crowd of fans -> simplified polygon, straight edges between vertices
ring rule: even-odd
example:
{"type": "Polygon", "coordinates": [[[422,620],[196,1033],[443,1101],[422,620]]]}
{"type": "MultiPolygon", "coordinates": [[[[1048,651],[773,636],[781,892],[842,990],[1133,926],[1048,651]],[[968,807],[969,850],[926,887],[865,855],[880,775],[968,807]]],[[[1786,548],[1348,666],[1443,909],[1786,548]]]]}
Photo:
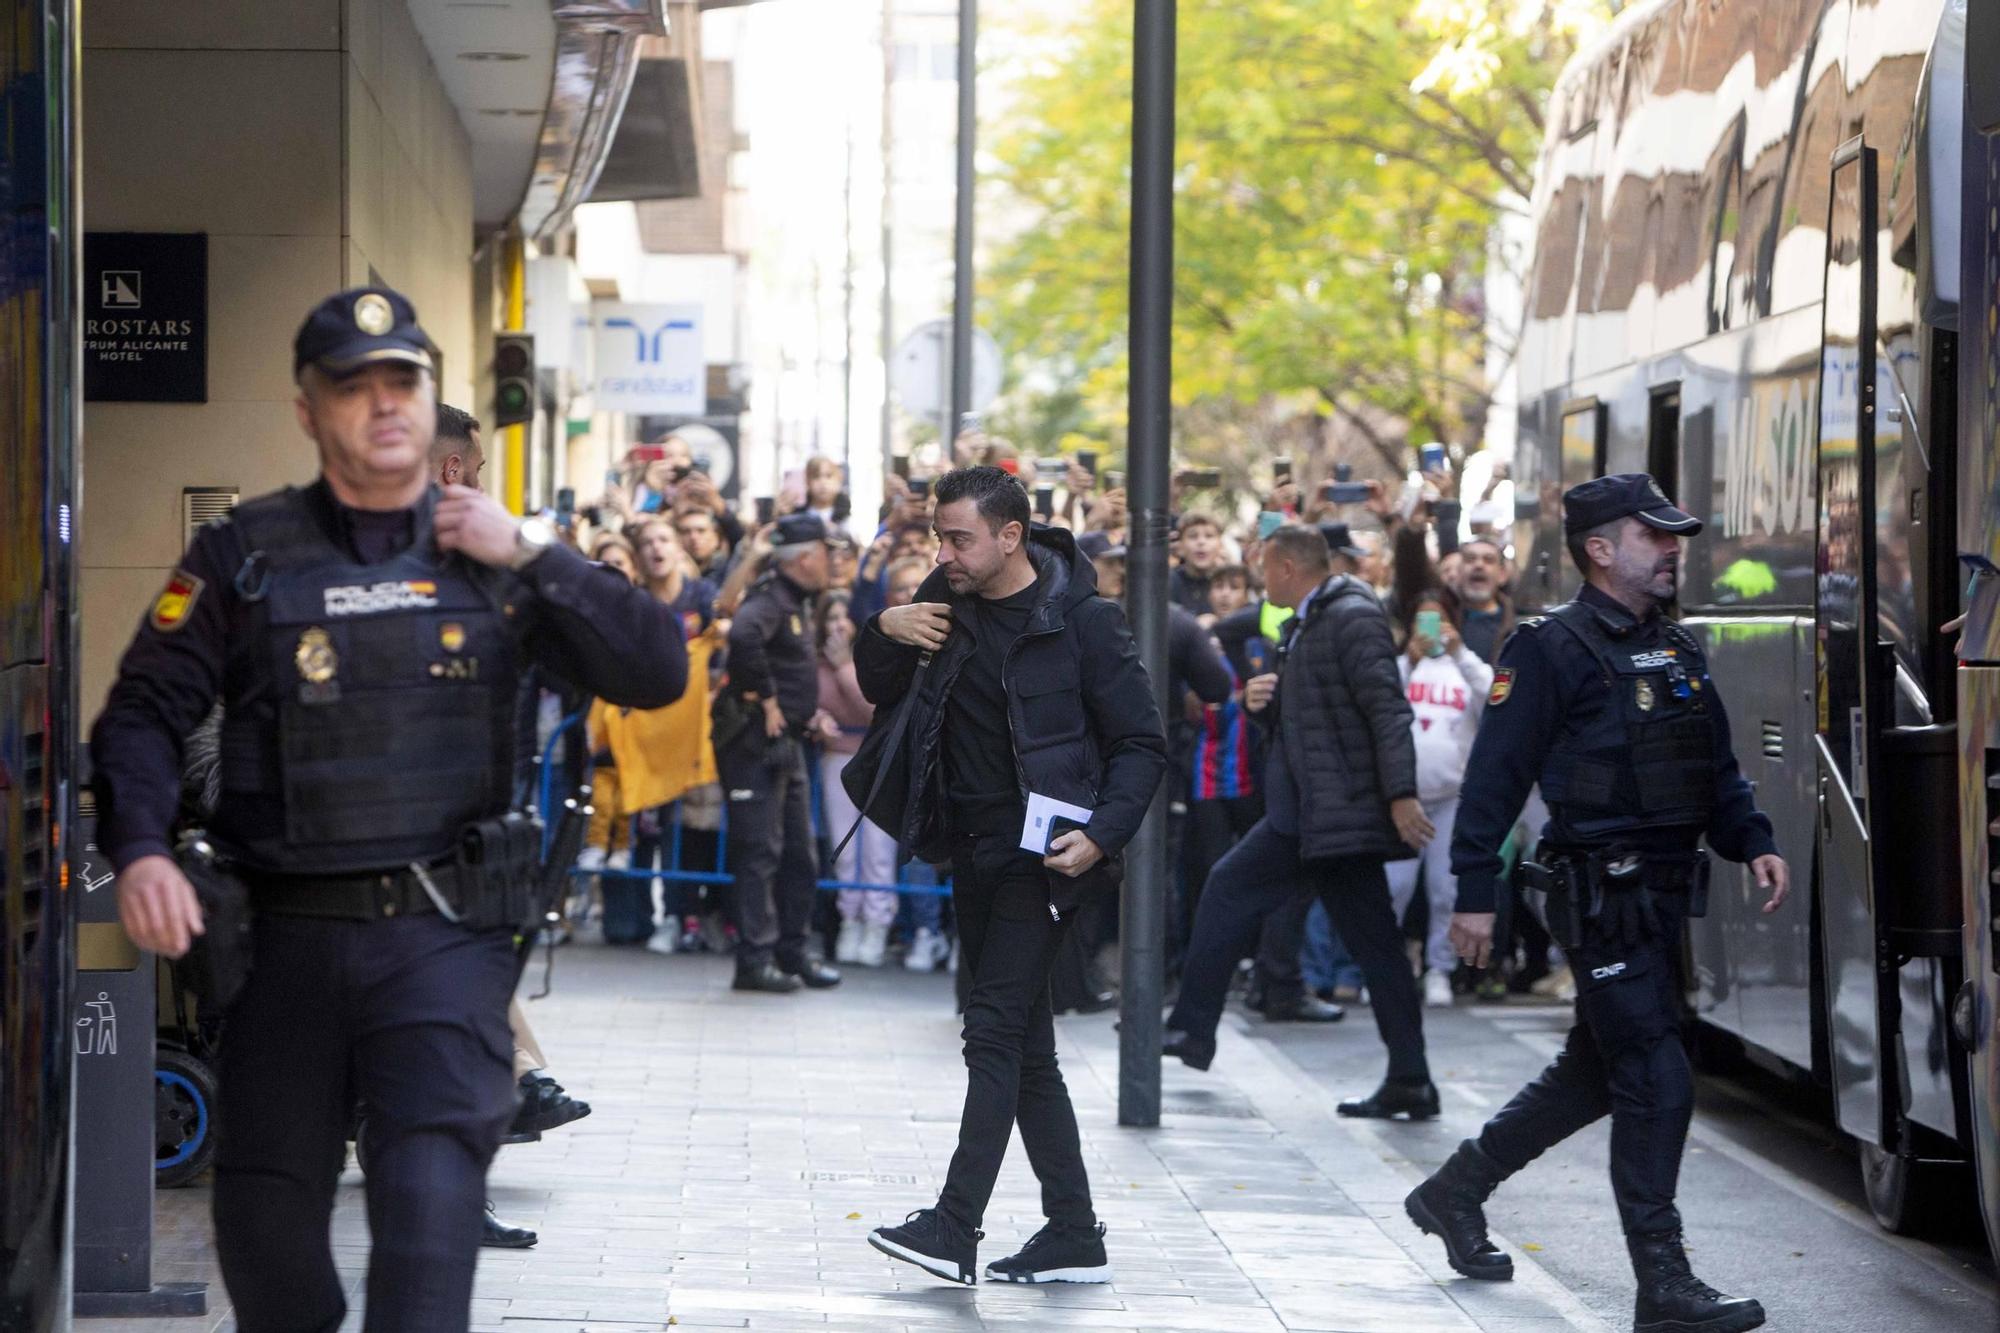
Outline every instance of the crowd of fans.
{"type": "MultiPolygon", "coordinates": [[[[637,451],[596,503],[557,517],[578,548],[645,587],[681,615],[691,653],[691,687],[678,703],[646,713],[570,697],[546,705],[540,734],[546,744],[559,717],[583,717],[553,750],[572,779],[589,775],[596,812],[579,866],[586,871],[565,930],[599,929],[605,942],[668,952],[732,950],[736,931],[711,730],[711,704],[726,680],[730,618],[771,563],[772,526],[785,513],[812,512],[831,535],[827,588],[814,596],[808,621],[818,666],[818,710],[806,732],[817,753],[811,779],[821,887],[813,928],[836,963],[927,971],[955,964],[948,903],[935,870],[918,862],[899,869],[895,838],[870,824],[833,855],[856,812],[838,777],[873,715],[854,678],[853,643],[872,615],[911,602],[936,559],[929,478],[891,474],[877,515],[855,516],[838,462],[815,456],[779,493],[738,511],[682,437],[637,451]]],[[[1340,570],[1373,586],[1395,626],[1418,758],[1420,802],[1437,833],[1423,856],[1391,865],[1391,891],[1428,1004],[1451,1004],[1456,993],[1563,992],[1546,936],[1527,914],[1508,924],[1493,967],[1474,975],[1457,963],[1445,936],[1455,892],[1447,857],[1459,786],[1492,678],[1491,663],[1515,620],[1504,534],[1490,521],[1491,504],[1462,505],[1449,463],[1393,483],[1337,478],[1309,487],[1283,461],[1253,521],[1214,506],[1213,475],[1190,469],[1175,476],[1171,541],[1170,785],[1171,958],[1184,948],[1207,871],[1260,816],[1265,741],[1244,702],[1245,683],[1276,669],[1288,610],[1263,598],[1263,539],[1285,522],[1316,523],[1340,570]]],[[[990,462],[1015,473],[1034,500],[1037,520],[1073,531],[1106,596],[1122,595],[1128,513],[1122,477],[1087,452],[1055,460],[1024,460],[1009,445],[969,434],[955,443],[952,463],[990,462]]],[[[1362,980],[1319,907],[1300,901],[1295,919],[1270,922],[1256,967],[1246,967],[1251,1001],[1275,1018],[1294,1017],[1301,988],[1324,1006],[1364,998],[1362,980]]],[[[1116,982],[1115,903],[1087,903],[1069,964],[1056,970],[1058,1009],[1108,1005],[1116,982]]],[[[1506,478],[1496,467],[1482,501],[1506,478]]]]}

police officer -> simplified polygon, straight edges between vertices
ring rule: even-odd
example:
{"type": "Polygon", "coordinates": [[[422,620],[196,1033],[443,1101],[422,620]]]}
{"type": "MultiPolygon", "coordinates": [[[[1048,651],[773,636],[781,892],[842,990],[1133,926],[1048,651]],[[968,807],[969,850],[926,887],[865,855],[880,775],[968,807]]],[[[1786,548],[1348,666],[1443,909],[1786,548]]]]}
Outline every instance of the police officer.
{"type": "Polygon", "coordinates": [[[432,486],[426,460],[438,416],[428,339],[401,294],[375,286],[342,292],[314,308],[294,342],[297,420],[319,449],[319,480],[250,501],[197,535],[129,647],[91,742],[102,844],[115,860],[121,921],[140,947],[178,958],[206,928],[197,895],[169,847],[183,738],[222,700],[221,800],[207,831],[217,854],[247,888],[253,919],[249,978],[226,1016],[214,1209],[219,1265],[245,1332],[336,1329],[346,1306],[327,1231],[352,1105],[370,1108],[368,1330],[432,1330],[467,1326],[488,1164],[516,1109],[506,1008],[516,976],[514,946],[538,852],[531,824],[508,816],[516,679],[531,661],[545,664],[621,705],[663,707],[684,689],[688,664],[676,618],[640,591],[558,544],[546,522],[518,520],[473,488],[432,486]]]}
{"type": "Polygon", "coordinates": [[[1704,910],[1707,862],[1698,839],[1725,858],[1750,865],[1772,913],[1787,897],[1788,870],[1733,754],[1726,714],[1697,639],[1665,613],[1676,589],[1681,538],[1700,532],[1701,521],[1673,506],[1649,475],[1624,473],[1580,484],[1563,498],[1566,544],[1586,583],[1578,598],[1520,626],[1500,653],[1486,713],[1471,754],[1451,856],[1459,891],[1451,931],[1458,954],[1475,967],[1488,962],[1504,840],[1537,781],[1551,814],[1526,879],[1548,894],[1548,913],[1578,981],[1578,1020],[1557,1058],[1405,1201],[1417,1226],[1444,1239],[1452,1268],[1471,1278],[1511,1279],[1512,1260],[1488,1240],[1482,1206],[1498,1183],[1577,1130],[1608,1113],[1612,1118],[1610,1176],[1637,1279],[1636,1329],[1731,1333],[1764,1323],[1758,1302],[1724,1297],[1693,1277],[1683,1250],[1675,1182],[1693,1105],[1692,1076],[1679,1034],[1680,986],[1676,975],[1683,920],[1704,910]]]}
{"type": "Polygon", "coordinates": [[[811,824],[809,779],[804,747],[807,728],[818,707],[818,665],[810,628],[812,596],[826,587],[829,577],[828,532],[820,516],[803,511],[783,516],[774,526],[768,568],[745,596],[728,632],[728,683],[718,712],[748,712],[747,720],[717,744],[717,765],[728,800],[727,854],[733,875],[739,940],[733,989],[779,993],[838,985],[841,974],[808,950],[808,927],[817,875],[817,848],[811,824]]]}

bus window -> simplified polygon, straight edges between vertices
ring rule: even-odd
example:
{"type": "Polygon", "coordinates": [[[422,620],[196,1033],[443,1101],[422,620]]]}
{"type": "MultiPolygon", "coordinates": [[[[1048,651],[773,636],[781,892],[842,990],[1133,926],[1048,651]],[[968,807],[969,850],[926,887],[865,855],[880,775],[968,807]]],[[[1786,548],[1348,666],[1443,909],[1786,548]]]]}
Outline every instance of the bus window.
{"type": "Polygon", "coordinates": [[[1858,771],[1866,756],[1860,744],[1867,718],[1863,658],[1874,640],[1871,590],[1875,491],[1873,484],[1874,337],[1872,151],[1854,142],[1836,154],[1829,208],[1818,425],[1818,574],[1816,631],[1817,728],[1851,796],[1860,805],[1867,791],[1858,771]]]}
{"type": "Polygon", "coordinates": [[[1573,401],[1565,405],[1562,416],[1561,451],[1561,482],[1564,493],[1576,485],[1604,474],[1605,454],[1604,407],[1595,397],[1573,401]]]}
{"type": "MultiPolygon", "coordinates": [[[[1685,508],[1692,500],[1679,494],[1680,418],[1681,400],[1679,383],[1653,387],[1649,396],[1647,447],[1647,470],[1668,497],[1685,508]]],[[[1700,506],[1690,511],[1700,516],[1700,506]]]]}

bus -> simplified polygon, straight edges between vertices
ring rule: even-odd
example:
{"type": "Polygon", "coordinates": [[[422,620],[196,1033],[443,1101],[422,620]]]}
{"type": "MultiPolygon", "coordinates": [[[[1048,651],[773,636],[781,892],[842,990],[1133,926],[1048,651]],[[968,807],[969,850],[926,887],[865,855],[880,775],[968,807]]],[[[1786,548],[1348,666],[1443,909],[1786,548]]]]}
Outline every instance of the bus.
{"type": "Polygon", "coordinates": [[[0,121],[8,130],[0,155],[0,1328],[33,1331],[69,1326],[70,1156],[75,915],[66,892],[75,733],[75,579],[70,541],[75,521],[79,348],[74,288],[77,272],[74,7],[31,0],[0,0],[0,121]]]}
{"type": "Polygon", "coordinates": [[[2000,89],[1966,86],[2000,51],[2000,5],[1959,0],[1658,0],[1629,9],[1564,72],[1552,96],[1530,209],[1532,239],[1518,355],[1516,593],[1522,606],[1552,606],[1577,590],[1560,534],[1560,492],[1601,473],[1645,470],[1708,527],[1684,555],[1680,610],[1704,643],[1730,706],[1736,751],[1804,891],[1768,918],[1745,868],[1719,866],[1706,917],[1690,923],[1688,993],[1695,1023],[1765,1066],[1826,1088],[1838,1128],[1855,1141],[1867,1200],[1882,1225],[1902,1231],[1922,1213],[1930,1188],[1972,1179],[2000,1263],[2000,1039],[1994,874],[2000,867],[2000,432],[2000,89]]]}

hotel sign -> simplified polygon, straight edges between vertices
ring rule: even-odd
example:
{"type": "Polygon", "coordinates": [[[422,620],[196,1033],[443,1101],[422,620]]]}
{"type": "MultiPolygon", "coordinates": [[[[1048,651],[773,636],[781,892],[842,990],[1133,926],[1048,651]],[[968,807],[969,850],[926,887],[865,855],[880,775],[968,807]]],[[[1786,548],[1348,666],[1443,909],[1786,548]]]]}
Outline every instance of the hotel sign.
{"type": "Polygon", "coordinates": [[[96,402],[207,402],[207,235],[199,233],[87,233],[84,242],[83,342],[85,399],[96,402]]]}

